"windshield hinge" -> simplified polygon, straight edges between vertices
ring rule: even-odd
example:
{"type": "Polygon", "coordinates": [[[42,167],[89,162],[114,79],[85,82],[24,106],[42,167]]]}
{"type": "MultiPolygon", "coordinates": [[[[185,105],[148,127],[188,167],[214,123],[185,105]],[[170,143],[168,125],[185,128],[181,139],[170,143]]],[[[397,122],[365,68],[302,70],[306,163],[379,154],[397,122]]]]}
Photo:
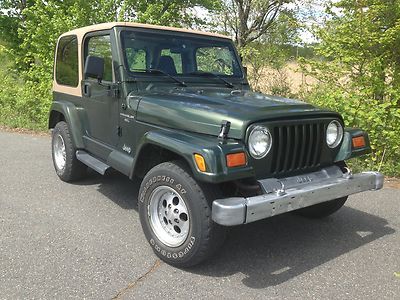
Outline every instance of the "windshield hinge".
{"type": "Polygon", "coordinates": [[[120,94],[119,84],[113,84],[109,86],[108,94],[109,96],[114,98],[118,98],[120,94]]]}

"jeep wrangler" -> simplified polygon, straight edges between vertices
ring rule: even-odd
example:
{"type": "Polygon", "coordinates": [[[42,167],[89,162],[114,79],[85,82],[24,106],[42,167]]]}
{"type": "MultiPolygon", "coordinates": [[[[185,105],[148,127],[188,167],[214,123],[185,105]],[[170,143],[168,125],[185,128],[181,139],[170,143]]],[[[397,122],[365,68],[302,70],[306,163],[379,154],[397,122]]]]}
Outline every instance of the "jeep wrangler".
{"type": "Polygon", "coordinates": [[[332,214],[344,205],[349,195],[370,190],[380,190],[383,185],[383,175],[376,172],[353,174],[345,164],[346,160],[371,152],[368,134],[359,129],[345,127],[341,114],[318,108],[304,102],[256,93],[250,89],[245,70],[231,39],[225,36],[189,30],[132,23],[106,23],[73,30],[62,35],[58,40],[55,57],[53,96],[48,125],[52,132],[52,156],[56,173],[62,181],[71,182],[85,177],[88,167],[104,175],[108,169],[115,169],[131,179],[139,178],[141,182],[138,199],[139,216],[145,236],[157,256],[167,263],[179,267],[188,267],[202,262],[218,249],[223,242],[228,227],[260,220],[293,211],[303,217],[320,218],[332,214]]]}

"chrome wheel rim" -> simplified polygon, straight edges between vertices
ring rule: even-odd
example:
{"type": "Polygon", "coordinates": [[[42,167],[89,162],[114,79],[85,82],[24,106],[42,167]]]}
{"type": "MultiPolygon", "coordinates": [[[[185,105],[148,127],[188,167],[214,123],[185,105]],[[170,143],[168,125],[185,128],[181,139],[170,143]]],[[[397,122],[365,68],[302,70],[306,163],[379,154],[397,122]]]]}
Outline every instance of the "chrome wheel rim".
{"type": "Polygon", "coordinates": [[[59,134],[57,134],[54,139],[53,147],[54,159],[56,167],[58,170],[62,170],[65,168],[66,162],[66,152],[65,143],[63,137],[59,134]]]}
{"type": "Polygon", "coordinates": [[[164,244],[170,247],[178,247],[184,243],[188,237],[190,226],[190,222],[188,210],[185,202],[181,196],[173,189],[167,186],[159,186],[151,193],[148,209],[149,222],[152,230],[159,240],[164,244]]]}

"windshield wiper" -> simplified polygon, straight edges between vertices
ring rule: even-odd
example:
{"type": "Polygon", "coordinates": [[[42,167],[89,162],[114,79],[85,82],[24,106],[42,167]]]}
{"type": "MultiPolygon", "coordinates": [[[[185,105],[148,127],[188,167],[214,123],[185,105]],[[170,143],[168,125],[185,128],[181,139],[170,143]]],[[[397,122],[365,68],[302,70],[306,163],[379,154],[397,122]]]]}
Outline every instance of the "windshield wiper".
{"type": "Polygon", "coordinates": [[[208,76],[208,77],[212,76],[218,79],[223,82],[226,86],[230,88],[234,88],[234,85],[228,81],[216,74],[212,72],[194,71],[196,72],[193,72],[189,73],[193,75],[208,76]]]}
{"type": "Polygon", "coordinates": [[[182,81],[173,76],[166,72],[162,70],[158,69],[151,68],[149,69],[134,69],[130,71],[138,72],[142,72],[153,73],[162,74],[166,76],[171,79],[177,83],[182,87],[187,87],[187,85],[182,81]]]}

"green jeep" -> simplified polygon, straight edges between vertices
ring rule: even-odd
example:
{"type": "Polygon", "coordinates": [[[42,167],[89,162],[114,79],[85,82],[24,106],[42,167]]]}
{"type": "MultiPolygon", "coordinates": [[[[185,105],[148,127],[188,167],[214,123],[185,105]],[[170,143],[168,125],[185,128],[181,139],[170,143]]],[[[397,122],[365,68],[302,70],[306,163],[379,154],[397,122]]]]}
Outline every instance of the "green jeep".
{"type": "Polygon", "coordinates": [[[133,179],[142,179],[138,200],[138,210],[144,234],[157,256],[171,265],[185,267],[200,263],[218,249],[223,242],[228,227],[256,221],[292,211],[305,217],[318,218],[330,215],[343,206],[349,195],[364,191],[382,189],[384,176],[376,172],[353,173],[346,167],[345,160],[368,153],[370,149],[368,135],[360,129],[345,128],[341,114],[317,108],[304,102],[252,92],[232,40],[221,35],[174,28],[131,23],[106,23],[82,28],[63,34],[58,41],[55,59],[53,97],[48,126],[52,131],[52,154],[55,170],[60,179],[67,182],[78,180],[86,175],[88,167],[104,175],[108,169],[114,169],[133,179]]]}

